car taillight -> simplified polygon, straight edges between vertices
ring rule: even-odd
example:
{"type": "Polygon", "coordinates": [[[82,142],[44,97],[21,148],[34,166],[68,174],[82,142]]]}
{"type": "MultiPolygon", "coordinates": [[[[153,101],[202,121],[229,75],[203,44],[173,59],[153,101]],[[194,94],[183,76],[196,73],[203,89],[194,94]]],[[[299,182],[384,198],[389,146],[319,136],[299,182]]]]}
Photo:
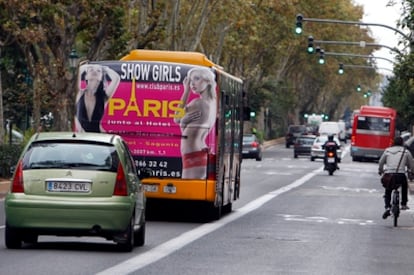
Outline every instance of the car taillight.
{"type": "Polygon", "coordinates": [[[209,152],[207,162],[208,160],[207,167],[207,179],[210,180],[216,180],[216,155],[214,154],[210,154],[209,152]]]}
{"type": "Polygon", "coordinates": [[[258,148],[258,143],[254,141],[251,143],[251,146],[256,148],[257,146],[258,148]]]}
{"type": "Polygon", "coordinates": [[[12,184],[11,192],[16,193],[23,193],[24,191],[23,175],[22,164],[23,163],[19,162],[16,168],[16,169],[12,184]]]}
{"type": "Polygon", "coordinates": [[[127,188],[127,184],[123,168],[121,163],[119,163],[117,171],[116,180],[113,195],[120,196],[127,196],[128,194],[127,188]]]}

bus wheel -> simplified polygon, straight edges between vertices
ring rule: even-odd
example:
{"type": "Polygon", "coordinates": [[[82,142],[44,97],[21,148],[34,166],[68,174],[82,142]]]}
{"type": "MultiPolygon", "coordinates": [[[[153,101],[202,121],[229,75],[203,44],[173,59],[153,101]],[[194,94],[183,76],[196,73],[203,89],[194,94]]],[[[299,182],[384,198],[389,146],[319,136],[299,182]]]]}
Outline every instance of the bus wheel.
{"type": "Polygon", "coordinates": [[[218,206],[215,206],[214,203],[210,203],[206,202],[207,203],[204,203],[202,210],[203,213],[205,218],[202,220],[205,222],[209,222],[220,219],[222,215],[222,205],[218,206]]]}
{"type": "Polygon", "coordinates": [[[231,213],[232,211],[232,203],[229,203],[224,206],[223,207],[223,213],[226,214],[231,213]]]}

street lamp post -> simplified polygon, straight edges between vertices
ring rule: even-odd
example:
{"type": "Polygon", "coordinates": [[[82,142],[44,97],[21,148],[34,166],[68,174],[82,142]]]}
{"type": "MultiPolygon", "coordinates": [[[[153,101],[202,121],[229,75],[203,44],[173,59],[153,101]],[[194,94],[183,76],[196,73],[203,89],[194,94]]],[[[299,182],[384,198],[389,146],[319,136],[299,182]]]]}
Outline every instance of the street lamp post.
{"type": "Polygon", "coordinates": [[[73,74],[76,68],[77,68],[78,62],[79,57],[75,49],[72,49],[70,54],[69,55],[69,65],[72,71],[73,74]]]}

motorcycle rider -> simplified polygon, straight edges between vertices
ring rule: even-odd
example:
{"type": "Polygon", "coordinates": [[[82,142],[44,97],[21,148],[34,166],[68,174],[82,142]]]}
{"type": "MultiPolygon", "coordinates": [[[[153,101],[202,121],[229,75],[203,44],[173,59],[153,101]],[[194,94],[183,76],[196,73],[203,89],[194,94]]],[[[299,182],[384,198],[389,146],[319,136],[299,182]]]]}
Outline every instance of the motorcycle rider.
{"type": "Polygon", "coordinates": [[[337,150],[341,147],[340,146],[334,139],[334,135],[330,134],[329,136],[328,134],[328,140],[322,146],[322,147],[325,151],[324,162],[324,166],[325,164],[324,170],[326,170],[327,162],[327,158],[328,152],[334,152],[335,156],[336,169],[340,170],[338,165],[339,159],[337,154],[337,150]]]}

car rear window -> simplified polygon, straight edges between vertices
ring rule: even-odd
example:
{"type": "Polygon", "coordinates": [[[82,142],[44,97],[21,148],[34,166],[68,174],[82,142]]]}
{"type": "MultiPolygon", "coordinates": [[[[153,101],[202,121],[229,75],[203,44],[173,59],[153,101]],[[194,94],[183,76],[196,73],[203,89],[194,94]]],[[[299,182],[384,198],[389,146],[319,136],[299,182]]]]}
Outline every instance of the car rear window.
{"type": "Polygon", "coordinates": [[[299,133],[304,132],[306,131],[306,127],[304,126],[290,126],[289,128],[289,132],[294,133],[299,133]]]}
{"type": "Polygon", "coordinates": [[[300,138],[299,140],[298,138],[298,143],[303,144],[313,144],[314,140],[313,138],[300,138]]]}
{"type": "Polygon", "coordinates": [[[255,140],[255,136],[251,135],[247,135],[249,136],[243,136],[243,141],[250,142],[255,140]]]}
{"type": "Polygon", "coordinates": [[[117,170],[119,160],[114,146],[110,145],[96,144],[89,144],[66,142],[37,142],[32,144],[25,154],[23,161],[23,169],[51,169],[55,168],[59,169],[64,168],[72,168],[90,170],[95,170],[116,172],[117,170]]]}

